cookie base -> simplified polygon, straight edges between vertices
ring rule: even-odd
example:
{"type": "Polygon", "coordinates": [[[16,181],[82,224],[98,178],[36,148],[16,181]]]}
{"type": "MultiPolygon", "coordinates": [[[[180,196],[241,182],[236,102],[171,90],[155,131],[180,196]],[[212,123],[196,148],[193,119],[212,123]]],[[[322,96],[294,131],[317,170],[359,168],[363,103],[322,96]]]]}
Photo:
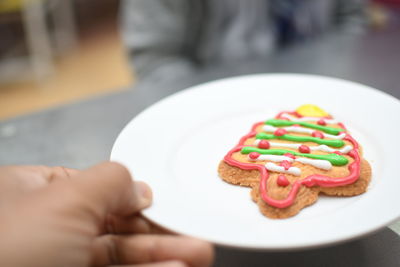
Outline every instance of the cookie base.
{"type": "Polygon", "coordinates": [[[369,163],[365,159],[361,159],[361,164],[360,177],[355,183],[344,186],[332,187],[322,187],[318,186],[312,187],[301,186],[301,187],[293,204],[286,208],[276,208],[264,202],[260,196],[259,190],[260,174],[258,170],[244,170],[230,165],[224,161],[220,162],[218,169],[219,176],[225,181],[232,184],[244,186],[252,188],[251,192],[251,196],[254,202],[258,204],[260,211],[267,217],[275,219],[288,218],[294,216],[302,209],[316,202],[320,193],[331,196],[354,196],[366,192],[371,178],[371,168],[369,163]]]}

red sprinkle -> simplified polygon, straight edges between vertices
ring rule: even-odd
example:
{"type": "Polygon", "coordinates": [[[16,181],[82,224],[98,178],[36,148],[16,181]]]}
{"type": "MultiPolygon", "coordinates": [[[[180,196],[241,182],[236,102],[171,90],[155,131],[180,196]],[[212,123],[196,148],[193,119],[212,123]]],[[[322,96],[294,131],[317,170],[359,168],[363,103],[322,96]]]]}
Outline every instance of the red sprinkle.
{"type": "Polygon", "coordinates": [[[276,136],[282,136],[286,134],[287,132],[285,129],[281,128],[280,128],[278,129],[274,132],[275,137],[276,136]]]}
{"type": "Polygon", "coordinates": [[[249,158],[254,160],[258,158],[260,155],[260,153],[256,152],[252,152],[249,154],[249,158]]]}
{"type": "Polygon", "coordinates": [[[282,175],[279,175],[277,179],[277,183],[280,187],[281,186],[285,187],[289,185],[290,183],[286,177],[286,176],[281,174],[282,175]]]}
{"type": "Polygon", "coordinates": [[[258,147],[262,149],[268,149],[270,148],[270,144],[269,141],[265,140],[260,140],[259,144],[258,142],[258,147]]]}
{"type": "Polygon", "coordinates": [[[299,151],[302,153],[310,153],[311,151],[309,147],[305,145],[301,145],[299,148],[299,151]]]}
{"type": "Polygon", "coordinates": [[[292,165],[291,162],[287,161],[288,160],[283,160],[280,164],[280,166],[284,167],[285,170],[288,170],[291,166],[292,165]]]}
{"type": "Polygon", "coordinates": [[[315,137],[323,139],[324,137],[323,133],[319,131],[314,131],[312,134],[313,137],[315,137]]]}
{"type": "Polygon", "coordinates": [[[325,120],[323,119],[321,119],[317,121],[317,124],[324,126],[327,124],[325,120]]]}
{"type": "Polygon", "coordinates": [[[340,155],[342,155],[344,154],[339,151],[334,151],[333,153],[340,155]]]}
{"type": "Polygon", "coordinates": [[[295,159],[295,156],[293,154],[289,153],[285,153],[283,156],[289,157],[293,159],[295,159]]]}

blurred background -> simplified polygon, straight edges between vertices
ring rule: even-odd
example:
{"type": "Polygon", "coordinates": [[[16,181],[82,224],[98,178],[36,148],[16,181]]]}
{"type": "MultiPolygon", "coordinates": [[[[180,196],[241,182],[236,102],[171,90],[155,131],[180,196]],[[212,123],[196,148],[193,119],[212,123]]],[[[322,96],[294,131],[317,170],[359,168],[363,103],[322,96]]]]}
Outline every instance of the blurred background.
{"type": "MultiPolygon", "coordinates": [[[[136,80],[134,72],[129,63],[119,31],[119,10],[121,2],[117,0],[0,0],[0,120],[6,119],[87,98],[132,87],[136,80]]],[[[368,31],[380,31],[390,27],[399,27],[400,0],[375,0],[369,2],[367,9],[368,31]]]]}
{"type": "Polygon", "coordinates": [[[119,1],[115,0],[0,0],[0,120],[16,116],[113,91],[121,90],[134,82],[133,74],[127,64],[121,40],[118,31],[118,21],[117,17],[119,1]]]}

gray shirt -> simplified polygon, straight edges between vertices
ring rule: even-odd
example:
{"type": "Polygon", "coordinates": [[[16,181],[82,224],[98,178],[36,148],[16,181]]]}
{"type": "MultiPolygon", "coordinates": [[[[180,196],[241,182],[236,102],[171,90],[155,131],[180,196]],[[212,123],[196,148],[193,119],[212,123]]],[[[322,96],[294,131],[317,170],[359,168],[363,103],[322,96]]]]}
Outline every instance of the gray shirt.
{"type": "Polygon", "coordinates": [[[256,57],[264,57],[280,48],[320,34],[324,32],[338,30],[352,34],[361,32],[365,24],[364,13],[365,0],[124,0],[121,6],[123,37],[133,66],[140,78],[151,76],[153,79],[178,78],[183,75],[188,75],[198,67],[206,67],[211,64],[237,64],[240,60],[256,57]]]}

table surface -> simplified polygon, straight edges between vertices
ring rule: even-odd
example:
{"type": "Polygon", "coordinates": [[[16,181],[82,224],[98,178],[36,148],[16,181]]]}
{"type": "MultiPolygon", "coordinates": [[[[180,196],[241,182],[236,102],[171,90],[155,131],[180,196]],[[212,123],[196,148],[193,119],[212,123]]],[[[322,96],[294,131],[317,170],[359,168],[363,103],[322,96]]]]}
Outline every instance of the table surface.
{"type": "MultiPolygon", "coordinates": [[[[0,164],[31,164],[60,165],[76,168],[84,168],[108,158],[114,141],[121,130],[133,117],[150,105],[169,95],[192,85],[225,77],[256,73],[277,73],[281,72],[318,74],[346,79],[369,85],[400,99],[400,75],[398,71],[400,59],[400,30],[394,29],[381,32],[371,32],[364,36],[350,36],[335,34],[327,35],[315,40],[310,40],[294,47],[289,47],[263,59],[256,59],[227,66],[214,66],[206,69],[194,71],[183,79],[160,74],[151,76],[133,88],[122,92],[111,94],[80,102],[0,122],[0,164]]],[[[347,243],[330,247],[299,252],[272,253],[243,251],[220,247],[217,250],[216,266],[263,266],[268,262],[270,266],[292,266],[301,263],[306,266],[400,266],[400,238],[393,230],[400,234],[400,221],[372,235],[347,243]],[[348,255],[345,257],[337,257],[337,255],[348,255]]]]}

